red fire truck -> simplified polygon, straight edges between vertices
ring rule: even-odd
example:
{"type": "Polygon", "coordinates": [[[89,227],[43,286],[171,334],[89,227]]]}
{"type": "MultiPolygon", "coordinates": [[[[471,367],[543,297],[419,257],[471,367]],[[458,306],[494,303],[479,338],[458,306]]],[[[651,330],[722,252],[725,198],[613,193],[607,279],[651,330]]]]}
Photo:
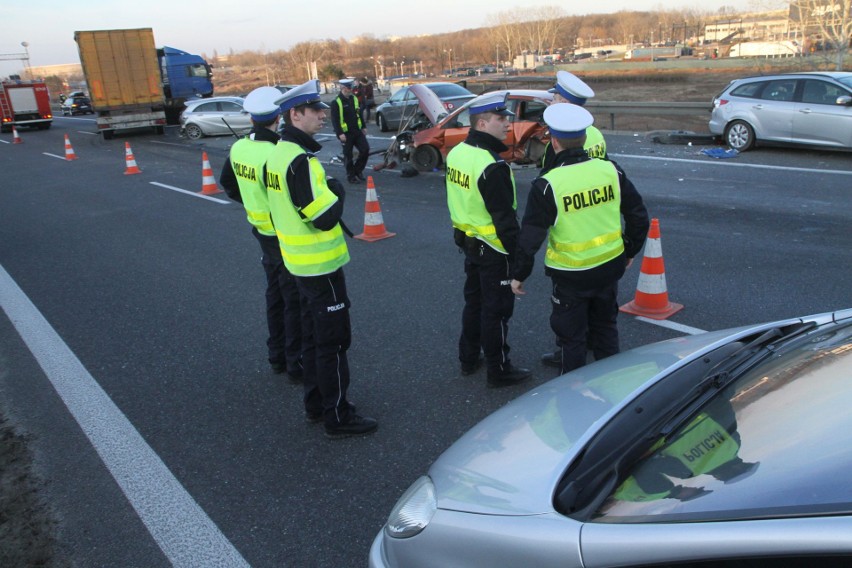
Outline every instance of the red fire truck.
{"type": "Polygon", "coordinates": [[[13,124],[17,128],[28,126],[44,129],[50,128],[53,116],[50,104],[48,88],[44,82],[38,81],[5,80],[0,83],[0,116],[2,132],[11,132],[13,124]]]}

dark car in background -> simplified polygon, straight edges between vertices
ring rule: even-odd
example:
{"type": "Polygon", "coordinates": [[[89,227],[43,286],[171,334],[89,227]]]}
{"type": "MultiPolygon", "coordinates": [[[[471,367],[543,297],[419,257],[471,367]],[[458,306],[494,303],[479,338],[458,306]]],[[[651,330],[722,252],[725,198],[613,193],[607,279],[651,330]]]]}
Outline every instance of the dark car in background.
{"type": "Polygon", "coordinates": [[[650,568],[815,568],[849,566],[852,561],[852,411],[852,308],[839,311],[677,338],[636,348],[598,361],[538,386],[481,421],[449,448],[403,493],[374,542],[369,555],[369,568],[519,567],[572,568],[631,566],[650,568]]]}
{"type": "MultiPolygon", "coordinates": [[[[399,129],[417,121],[420,115],[418,99],[408,86],[399,89],[375,109],[377,125],[382,132],[386,132],[392,129],[399,129]]],[[[438,96],[447,112],[451,112],[476,96],[475,94],[459,84],[446,82],[422,83],[438,96]]]]}
{"type": "MultiPolygon", "coordinates": [[[[516,114],[510,118],[511,128],[504,143],[509,149],[500,156],[508,162],[522,164],[535,162],[540,159],[549,140],[549,133],[543,121],[543,114],[553,97],[551,93],[541,90],[510,89],[512,90],[494,92],[507,95],[507,108],[516,114]]],[[[413,133],[413,148],[410,159],[413,165],[420,171],[431,171],[444,163],[450,150],[466,138],[470,129],[469,102],[442,119],[434,126],[413,133]]]]}
{"type": "Polygon", "coordinates": [[[79,96],[74,96],[68,97],[61,103],[60,107],[63,115],[66,116],[70,115],[71,116],[85,114],[93,114],[94,112],[90,99],[88,97],[77,95],[79,96]]]}
{"type": "Polygon", "coordinates": [[[840,149],[852,149],[852,72],[803,72],[742,78],[734,80],[713,100],[709,128],[712,134],[719,135],[729,147],[738,151],[746,151],[760,143],[787,144],[840,149]]]}

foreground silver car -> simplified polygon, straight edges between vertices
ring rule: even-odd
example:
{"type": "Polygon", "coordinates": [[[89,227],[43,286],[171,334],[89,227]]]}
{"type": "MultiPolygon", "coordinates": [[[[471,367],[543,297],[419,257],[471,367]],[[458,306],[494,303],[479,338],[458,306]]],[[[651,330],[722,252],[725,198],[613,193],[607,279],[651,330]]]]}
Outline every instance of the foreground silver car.
{"type": "Polygon", "coordinates": [[[240,97],[214,97],[187,101],[185,110],[180,114],[181,133],[191,140],[196,140],[204,136],[225,135],[240,135],[248,133],[252,128],[250,114],[243,109],[244,99],[240,97]]]}
{"type": "Polygon", "coordinates": [[[844,149],[852,149],[852,72],[809,72],[801,73],[760,76],[734,80],[714,99],[709,126],[711,133],[722,136],[724,142],[733,149],[744,152],[760,142],[780,143],[844,149]]]}
{"type": "Polygon", "coordinates": [[[400,499],[371,547],[368,564],[373,568],[518,567],[555,568],[631,566],[800,567],[848,566],[852,561],[852,411],[852,308],[838,312],[674,339],[631,350],[569,373],[533,390],[486,418],[447,450],[400,499]]]}

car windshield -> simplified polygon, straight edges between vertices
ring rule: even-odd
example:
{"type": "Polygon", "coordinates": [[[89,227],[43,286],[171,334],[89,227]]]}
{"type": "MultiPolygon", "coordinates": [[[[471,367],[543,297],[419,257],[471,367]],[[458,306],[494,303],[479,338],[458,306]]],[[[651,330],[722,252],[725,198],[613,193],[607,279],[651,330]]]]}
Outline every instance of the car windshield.
{"type": "Polygon", "coordinates": [[[620,483],[611,491],[592,517],[596,522],[631,523],[740,519],[797,515],[826,515],[852,512],[852,486],[846,482],[852,462],[852,449],[843,433],[852,430],[852,381],[852,323],[813,330],[776,349],[770,349],[767,357],[727,385],[709,402],[689,414],[674,431],[659,436],[644,456],[619,475],[620,483]]]}
{"type": "Polygon", "coordinates": [[[430,85],[429,88],[441,98],[460,96],[470,96],[473,94],[460,85],[454,84],[444,84],[442,85],[430,85]]]}
{"type": "Polygon", "coordinates": [[[847,86],[848,87],[852,88],[852,74],[848,75],[850,76],[846,76],[837,78],[837,81],[847,86]]]}

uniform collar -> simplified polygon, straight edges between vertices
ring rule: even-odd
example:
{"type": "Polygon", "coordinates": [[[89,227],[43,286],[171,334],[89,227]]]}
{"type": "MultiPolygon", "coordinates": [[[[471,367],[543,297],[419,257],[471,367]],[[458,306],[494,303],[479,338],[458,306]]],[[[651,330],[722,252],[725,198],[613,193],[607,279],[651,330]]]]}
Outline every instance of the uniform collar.
{"type": "Polygon", "coordinates": [[[254,140],[256,141],[271,142],[275,143],[280,140],[280,136],[276,133],[265,127],[259,127],[255,126],[252,130],[251,134],[254,134],[254,140]]]}
{"type": "Polygon", "coordinates": [[[477,130],[471,129],[465,141],[469,145],[489,150],[497,154],[500,154],[508,150],[508,147],[501,141],[495,137],[487,133],[477,130]]]}
{"type": "Polygon", "coordinates": [[[291,125],[285,125],[281,138],[286,141],[292,142],[297,144],[306,150],[312,153],[318,152],[322,147],[315,139],[299,129],[291,125]]]}
{"type": "Polygon", "coordinates": [[[554,167],[557,167],[565,165],[570,165],[589,160],[590,159],[585,149],[581,148],[571,148],[560,151],[554,158],[554,167]]]}

